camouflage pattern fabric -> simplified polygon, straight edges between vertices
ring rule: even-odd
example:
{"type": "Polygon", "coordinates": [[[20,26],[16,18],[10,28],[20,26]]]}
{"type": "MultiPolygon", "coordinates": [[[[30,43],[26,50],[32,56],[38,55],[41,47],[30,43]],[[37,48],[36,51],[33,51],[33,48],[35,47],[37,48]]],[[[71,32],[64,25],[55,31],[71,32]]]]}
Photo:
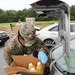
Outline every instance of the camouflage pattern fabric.
{"type": "Polygon", "coordinates": [[[42,48],[44,52],[48,55],[48,49],[40,39],[36,37],[37,39],[37,41],[31,46],[27,47],[22,45],[19,41],[17,36],[15,36],[15,37],[7,41],[5,45],[4,52],[4,57],[8,65],[10,65],[11,64],[13,60],[11,56],[14,55],[21,55],[28,54],[29,55],[33,53],[34,50],[35,52],[35,50],[39,52],[41,49],[42,48]]]}
{"type": "Polygon", "coordinates": [[[36,42],[35,31],[35,29],[33,25],[27,24],[23,24],[25,25],[21,25],[19,31],[19,32],[22,37],[23,39],[24,37],[25,42],[26,40],[25,46],[30,46],[36,42]]]}

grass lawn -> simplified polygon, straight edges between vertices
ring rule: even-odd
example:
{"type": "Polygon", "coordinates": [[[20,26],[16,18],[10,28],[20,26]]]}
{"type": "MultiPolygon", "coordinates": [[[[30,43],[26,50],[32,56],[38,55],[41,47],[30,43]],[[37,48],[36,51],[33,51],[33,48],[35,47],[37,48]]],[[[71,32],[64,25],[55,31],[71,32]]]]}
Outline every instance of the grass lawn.
{"type": "MultiPolygon", "coordinates": [[[[35,25],[42,28],[53,23],[58,22],[56,21],[37,21],[36,20],[35,25]]],[[[11,24],[13,25],[13,26],[17,24],[17,22],[12,22],[10,23],[0,23],[0,26],[7,26],[11,24]]],[[[24,24],[26,22],[21,22],[24,24]]]]}
{"type": "MultiPolygon", "coordinates": [[[[58,22],[59,21],[36,21],[35,24],[37,26],[41,28],[42,28],[48,25],[58,22]]],[[[17,22],[13,22],[9,23],[0,23],[0,26],[6,26],[12,24],[13,26],[17,24],[17,22]]],[[[24,24],[26,22],[21,22],[24,24]]],[[[75,22],[75,21],[71,21],[71,22],[75,22]]]]}
{"type": "Polygon", "coordinates": [[[45,27],[45,26],[58,22],[56,21],[38,21],[34,23],[37,24],[35,25],[41,28],[45,27]]]}

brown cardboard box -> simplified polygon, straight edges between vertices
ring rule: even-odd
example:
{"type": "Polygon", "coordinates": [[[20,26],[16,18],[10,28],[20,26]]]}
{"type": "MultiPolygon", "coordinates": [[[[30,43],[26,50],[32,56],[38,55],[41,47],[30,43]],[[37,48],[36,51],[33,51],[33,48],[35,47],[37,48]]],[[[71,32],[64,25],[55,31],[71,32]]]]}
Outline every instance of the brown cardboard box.
{"type": "MultiPolygon", "coordinates": [[[[20,72],[24,72],[36,75],[43,75],[43,72],[39,72],[35,71],[37,72],[32,72],[28,70],[28,64],[31,63],[33,63],[36,67],[37,63],[37,62],[41,61],[37,58],[30,55],[26,56],[21,56],[23,55],[17,56],[13,55],[12,57],[14,61],[13,61],[11,65],[7,67],[4,67],[4,69],[7,75],[12,75],[20,71],[20,72]]],[[[43,65],[44,67],[46,66],[44,65],[43,65]]]]}

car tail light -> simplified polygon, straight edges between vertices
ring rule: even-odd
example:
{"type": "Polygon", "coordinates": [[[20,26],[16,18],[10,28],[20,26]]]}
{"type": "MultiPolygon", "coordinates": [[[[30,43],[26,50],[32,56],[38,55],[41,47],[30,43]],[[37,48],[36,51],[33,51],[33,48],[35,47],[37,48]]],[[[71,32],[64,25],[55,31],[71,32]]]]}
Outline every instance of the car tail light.
{"type": "Polygon", "coordinates": [[[39,36],[41,34],[38,33],[36,34],[35,35],[35,36],[39,36]]]}
{"type": "Polygon", "coordinates": [[[41,1],[43,0],[38,0],[38,2],[41,1]]]}

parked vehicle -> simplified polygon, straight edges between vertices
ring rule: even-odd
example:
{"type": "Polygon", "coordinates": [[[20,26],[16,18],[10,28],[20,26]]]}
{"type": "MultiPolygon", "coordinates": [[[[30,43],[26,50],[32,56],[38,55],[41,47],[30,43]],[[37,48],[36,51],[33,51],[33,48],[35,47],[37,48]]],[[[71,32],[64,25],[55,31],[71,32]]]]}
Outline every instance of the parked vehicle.
{"type": "Polygon", "coordinates": [[[9,37],[6,33],[5,31],[0,31],[0,44],[4,44],[9,38],[9,37]]]}
{"type": "Polygon", "coordinates": [[[36,31],[40,31],[42,29],[40,27],[36,26],[34,26],[34,27],[36,31]]]}
{"type": "MultiPolygon", "coordinates": [[[[36,36],[42,40],[45,44],[47,46],[52,46],[53,44],[54,41],[54,44],[58,44],[59,42],[59,38],[57,41],[58,35],[59,37],[58,32],[59,28],[58,27],[58,23],[54,23],[56,24],[48,25],[47,27],[43,28],[39,31],[36,32],[36,36]]],[[[70,26],[70,31],[71,33],[69,34],[74,35],[75,35],[75,23],[71,23],[70,26]]]]}

